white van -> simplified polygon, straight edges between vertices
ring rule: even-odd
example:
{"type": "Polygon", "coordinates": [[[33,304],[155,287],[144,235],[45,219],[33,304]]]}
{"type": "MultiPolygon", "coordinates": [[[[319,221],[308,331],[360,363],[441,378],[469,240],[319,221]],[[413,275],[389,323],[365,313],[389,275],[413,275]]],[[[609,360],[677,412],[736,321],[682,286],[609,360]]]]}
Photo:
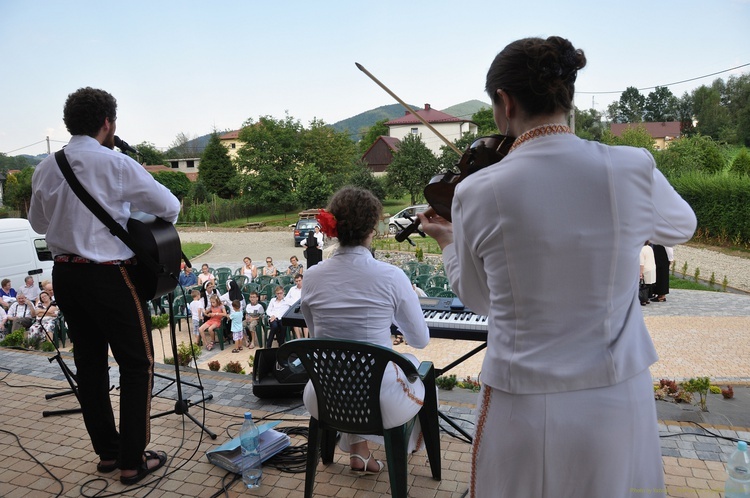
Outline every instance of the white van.
{"type": "Polygon", "coordinates": [[[428,204],[423,204],[421,205],[409,206],[396,214],[389,219],[389,234],[395,234],[412,223],[406,216],[416,221],[416,214],[424,212],[429,206],[428,204]]]}
{"type": "Polygon", "coordinates": [[[38,285],[43,280],[52,279],[51,273],[53,265],[52,257],[44,236],[35,232],[31,227],[28,220],[19,218],[0,218],[0,280],[7,278],[11,280],[12,287],[18,291],[24,286],[25,277],[32,275],[38,285]]]}

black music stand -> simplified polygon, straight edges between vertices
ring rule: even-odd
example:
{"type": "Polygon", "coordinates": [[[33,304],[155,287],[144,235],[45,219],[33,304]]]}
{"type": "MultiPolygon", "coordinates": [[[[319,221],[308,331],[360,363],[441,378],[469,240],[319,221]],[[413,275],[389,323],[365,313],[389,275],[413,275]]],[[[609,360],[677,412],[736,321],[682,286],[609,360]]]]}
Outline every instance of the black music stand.
{"type": "Polygon", "coordinates": [[[172,414],[185,415],[190,419],[213,439],[217,439],[217,435],[210,430],[189,412],[190,407],[204,402],[213,399],[212,394],[204,395],[201,400],[195,402],[183,398],[182,389],[183,384],[196,388],[203,392],[203,386],[182,381],[180,377],[180,366],[178,360],[176,332],[176,326],[174,316],[174,292],[169,292],[167,296],[169,311],[170,336],[175,368],[175,377],[173,378],[160,374],[154,373],[154,376],[165,379],[170,380],[170,384],[156,394],[158,395],[173,384],[176,385],[177,393],[177,398],[174,409],[169,411],[151,415],[150,419],[154,419],[172,414]]]}

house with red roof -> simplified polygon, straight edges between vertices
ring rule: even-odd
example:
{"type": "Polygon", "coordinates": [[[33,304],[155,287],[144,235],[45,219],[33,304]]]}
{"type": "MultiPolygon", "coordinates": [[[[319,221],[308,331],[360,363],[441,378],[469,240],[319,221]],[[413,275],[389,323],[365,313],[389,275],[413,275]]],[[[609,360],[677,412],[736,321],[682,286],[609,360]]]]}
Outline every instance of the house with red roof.
{"type": "Polygon", "coordinates": [[[232,160],[237,156],[238,149],[242,146],[242,142],[238,140],[239,130],[235,130],[223,134],[219,136],[220,143],[226,147],[229,155],[232,160]]]}
{"type": "Polygon", "coordinates": [[[398,151],[400,141],[394,137],[386,136],[380,136],[369,148],[362,157],[362,160],[365,161],[375,176],[381,176],[385,174],[388,166],[393,161],[393,153],[398,151]]]}
{"type": "MultiPolygon", "coordinates": [[[[430,104],[425,104],[424,108],[416,113],[436,129],[440,134],[451,142],[462,137],[464,133],[477,133],[478,129],[477,124],[470,120],[458,118],[431,108],[430,104]]],[[[423,142],[435,155],[440,155],[440,148],[446,143],[410,112],[405,111],[405,115],[399,118],[391,120],[384,124],[389,127],[389,136],[400,140],[409,134],[415,134],[420,135],[423,142]]]]}
{"type": "Polygon", "coordinates": [[[610,129],[613,135],[617,137],[621,137],[623,132],[631,128],[643,127],[651,136],[654,140],[654,147],[658,150],[662,150],[668,147],[670,142],[681,136],[681,123],[678,121],[670,122],[653,122],[631,123],[612,123],[610,129]]]}

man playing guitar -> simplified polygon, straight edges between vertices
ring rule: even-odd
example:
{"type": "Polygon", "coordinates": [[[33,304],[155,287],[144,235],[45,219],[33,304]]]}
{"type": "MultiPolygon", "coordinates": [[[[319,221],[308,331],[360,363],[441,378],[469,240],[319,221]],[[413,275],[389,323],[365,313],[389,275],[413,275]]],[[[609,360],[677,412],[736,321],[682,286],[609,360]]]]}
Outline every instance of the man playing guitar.
{"type": "MultiPolygon", "coordinates": [[[[98,471],[105,473],[121,469],[120,480],[125,484],[134,484],[163,465],[167,458],[165,452],[144,451],[150,440],[150,412],[154,362],[150,319],[144,298],[139,296],[134,283],[137,262],[132,250],[110,232],[79,199],[63,176],[54,155],[49,155],[35,170],[32,181],[32,198],[28,221],[37,232],[44,233],[55,260],[53,275],[56,302],[65,318],[73,342],[79,395],[84,421],[95,451],[99,456],[98,471]],[[118,432],[109,396],[108,347],[120,366],[120,424],[118,432]]],[[[105,91],[87,87],[70,94],[64,106],[64,123],[73,137],[63,151],[76,177],[93,198],[124,228],[127,224],[133,208],[174,223],[179,213],[179,201],[138,163],[126,155],[113,150],[117,104],[115,98],[105,91]]]]}

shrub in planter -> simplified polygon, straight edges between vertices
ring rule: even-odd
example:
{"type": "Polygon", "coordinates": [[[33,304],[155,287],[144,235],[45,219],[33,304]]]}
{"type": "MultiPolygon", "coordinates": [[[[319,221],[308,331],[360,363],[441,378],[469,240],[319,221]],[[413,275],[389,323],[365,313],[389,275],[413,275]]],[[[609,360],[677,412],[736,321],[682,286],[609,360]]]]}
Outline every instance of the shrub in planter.
{"type": "Polygon", "coordinates": [[[194,356],[196,359],[202,354],[202,349],[197,344],[193,344],[192,347],[187,345],[182,341],[179,346],[177,351],[178,357],[178,362],[180,366],[189,366],[194,356]]]}
{"type": "Polygon", "coordinates": [[[723,389],[722,388],[721,393],[724,399],[732,399],[734,394],[733,389],[731,385],[727,385],[727,389],[723,389]]]}
{"type": "Polygon", "coordinates": [[[451,390],[458,384],[457,380],[456,375],[451,375],[447,376],[441,376],[436,379],[436,384],[438,388],[446,390],[451,390]]]}
{"type": "Polygon", "coordinates": [[[208,363],[208,368],[209,366],[210,371],[219,371],[221,366],[219,361],[215,360],[208,363]]]}
{"type": "Polygon", "coordinates": [[[224,366],[223,371],[231,373],[240,374],[245,374],[245,372],[239,362],[230,362],[224,366]]]}

